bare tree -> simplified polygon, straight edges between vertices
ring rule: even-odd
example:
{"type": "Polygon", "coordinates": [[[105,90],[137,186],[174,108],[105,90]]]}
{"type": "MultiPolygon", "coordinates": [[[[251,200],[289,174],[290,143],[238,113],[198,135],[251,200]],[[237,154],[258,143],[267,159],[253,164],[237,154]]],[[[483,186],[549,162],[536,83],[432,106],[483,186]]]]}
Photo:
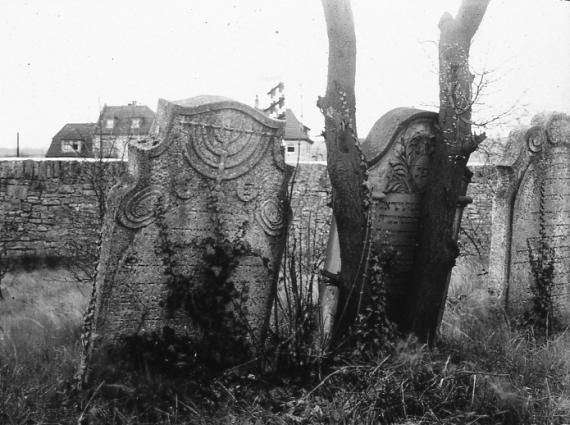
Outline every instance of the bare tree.
{"type": "Polygon", "coordinates": [[[458,253],[456,233],[460,219],[455,212],[466,202],[465,193],[471,174],[466,165],[470,155],[485,138],[485,134],[476,135],[471,132],[471,116],[474,99],[472,88],[474,77],[469,68],[469,55],[472,39],[480,25],[490,0],[463,0],[455,19],[447,12],[440,19],[439,68],[440,102],[439,123],[443,134],[437,139],[429,176],[429,183],[425,198],[414,277],[412,282],[413,292],[408,308],[408,315],[411,319],[410,329],[423,340],[433,343],[447,293],[448,278],[458,253]]]}
{"type": "Polygon", "coordinates": [[[355,316],[361,290],[366,289],[363,280],[365,243],[367,228],[367,212],[369,204],[368,190],[366,184],[366,162],[360,149],[356,131],[355,110],[355,100],[356,40],[350,0],[322,0],[327,28],[329,43],[328,73],[326,94],[324,98],[319,98],[318,105],[325,117],[325,131],[324,135],[327,148],[328,170],[332,187],[332,207],[338,230],[342,265],[335,335],[341,335],[352,322],[355,316]]]}

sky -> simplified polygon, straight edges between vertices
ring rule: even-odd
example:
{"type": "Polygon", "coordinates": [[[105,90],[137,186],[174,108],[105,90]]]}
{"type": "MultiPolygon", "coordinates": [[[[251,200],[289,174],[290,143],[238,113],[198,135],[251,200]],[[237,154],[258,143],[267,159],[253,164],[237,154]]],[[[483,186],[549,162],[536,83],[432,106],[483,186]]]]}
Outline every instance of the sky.
{"type": "MultiPolygon", "coordinates": [[[[316,106],[317,97],[324,94],[326,87],[328,44],[322,7],[320,0],[162,0],[97,0],[1,0],[0,5],[0,126],[0,148],[15,147],[16,132],[20,133],[21,148],[48,148],[52,138],[64,124],[74,122],[95,122],[103,105],[124,105],[134,101],[156,110],[158,99],[177,100],[204,94],[223,95],[253,106],[257,94],[263,107],[268,103],[267,91],[281,80],[285,83],[286,104],[317,136],[322,131],[323,119],[316,106]]],[[[485,74],[486,89],[473,117],[478,122],[510,111],[506,117],[486,132],[490,135],[505,135],[515,125],[528,123],[535,113],[550,110],[570,113],[570,0],[492,0],[472,44],[471,63],[475,72],[485,74]]],[[[356,114],[358,137],[365,137],[375,121],[392,108],[407,105],[436,111],[438,99],[437,57],[438,23],[443,12],[456,13],[460,0],[352,0],[357,40],[356,114]]]]}

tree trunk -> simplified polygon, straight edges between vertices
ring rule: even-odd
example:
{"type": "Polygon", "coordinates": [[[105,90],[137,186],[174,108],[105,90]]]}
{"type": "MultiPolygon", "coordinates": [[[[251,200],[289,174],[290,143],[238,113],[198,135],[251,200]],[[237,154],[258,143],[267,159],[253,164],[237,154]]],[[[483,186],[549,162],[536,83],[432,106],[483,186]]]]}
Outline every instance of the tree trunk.
{"type": "Polygon", "coordinates": [[[364,285],[362,283],[365,257],[364,253],[366,233],[366,212],[368,208],[368,190],[364,183],[366,179],[366,163],[360,149],[356,133],[355,112],[355,96],[354,92],[356,61],[356,41],[350,0],[322,0],[327,27],[329,46],[328,75],[326,96],[319,99],[318,104],[325,117],[325,140],[327,148],[328,170],[332,186],[332,207],[338,230],[342,266],[337,319],[335,321],[334,340],[344,333],[354,319],[364,285]]]}
{"type": "Polygon", "coordinates": [[[481,22],[490,0],[463,0],[455,20],[449,13],[445,13],[440,20],[439,66],[440,102],[439,122],[442,133],[436,142],[436,147],[433,155],[428,187],[425,197],[415,272],[412,283],[413,293],[407,310],[411,319],[410,328],[419,338],[432,344],[439,325],[438,318],[444,305],[447,292],[448,276],[459,253],[453,229],[454,216],[457,205],[464,197],[467,186],[469,171],[466,166],[469,157],[486,135],[475,135],[471,133],[472,87],[473,77],[469,69],[469,53],[471,41],[481,22]]]}

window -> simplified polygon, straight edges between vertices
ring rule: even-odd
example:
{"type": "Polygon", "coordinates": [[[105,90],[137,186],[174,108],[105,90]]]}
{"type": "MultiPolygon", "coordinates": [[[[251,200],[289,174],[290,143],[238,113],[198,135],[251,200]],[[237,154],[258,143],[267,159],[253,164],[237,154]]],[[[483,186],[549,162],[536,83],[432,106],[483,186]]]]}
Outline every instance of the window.
{"type": "Polygon", "coordinates": [[[295,151],[295,146],[289,145],[291,146],[287,146],[287,152],[290,153],[294,153],[295,151]]]}
{"type": "Polygon", "coordinates": [[[63,153],[67,153],[74,152],[78,153],[81,151],[82,145],[82,141],[64,140],[61,143],[61,150],[63,153]]]}
{"type": "Polygon", "coordinates": [[[131,129],[139,129],[141,124],[141,118],[133,118],[131,122],[131,129]]]}
{"type": "Polygon", "coordinates": [[[105,124],[105,128],[108,129],[113,129],[114,125],[114,119],[107,119],[105,124]]]}

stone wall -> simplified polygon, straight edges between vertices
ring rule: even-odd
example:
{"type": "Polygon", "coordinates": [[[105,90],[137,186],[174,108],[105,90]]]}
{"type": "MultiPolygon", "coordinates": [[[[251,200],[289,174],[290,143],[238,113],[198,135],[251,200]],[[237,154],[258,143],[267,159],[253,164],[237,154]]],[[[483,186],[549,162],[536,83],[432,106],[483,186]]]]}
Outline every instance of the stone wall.
{"type": "MultiPolygon", "coordinates": [[[[69,254],[69,240],[79,236],[85,237],[85,217],[97,213],[97,200],[92,185],[99,161],[71,160],[0,160],[0,223],[1,227],[0,242],[6,248],[6,257],[56,257],[69,254]]],[[[293,225],[289,233],[299,238],[311,239],[324,250],[332,211],[327,205],[330,194],[330,185],[325,164],[301,164],[292,180],[293,194],[291,205],[293,212],[293,225]]],[[[463,216],[463,229],[459,239],[463,254],[470,257],[479,255],[488,262],[491,225],[491,207],[494,185],[496,181],[496,172],[494,166],[471,166],[474,175],[467,193],[475,201],[467,207],[463,216]]],[[[111,161],[104,164],[115,176],[126,170],[126,162],[111,161]]]]}
{"type": "MultiPolygon", "coordinates": [[[[85,217],[97,212],[96,194],[91,184],[100,163],[96,161],[78,160],[35,160],[0,160],[0,222],[3,226],[0,235],[0,242],[6,248],[6,257],[55,257],[69,254],[69,240],[80,236],[85,237],[85,217]]],[[[332,211],[327,205],[330,195],[330,185],[325,164],[301,164],[292,180],[292,198],[293,224],[289,234],[311,239],[324,250],[332,211]]],[[[494,166],[471,166],[474,175],[467,194],[475,200],[465,210],[460,242],[464,254],[470,256],[475,255],[480,251],[481,257],[488,261],[491,221],[491,206],[496,174],[494,166]]],[[[127,169],[125,161],[109,161],[104,164],[115,176],[127,169]]]]}
{"type": "Polygon", "coordinates": [[[497,180],[497,173],[495,167],[491,165],[478,165],[469,167],[473,173],[472,180],[468,187],[467,194],[474,201],[466,207],[464,211],[459,239],[461,255],[467,257],[473,257],[473,261],[482,261],[484,270],[488,268],[491,234],[491,215],[493,198],[495,191],[495,187],[497,180]]]}
{"type": "Polygon", "coordinates": [[[80,160],[1,160],[0,168],[0,256],[10,258],[38,258],[75,256],[75,242],[96,243],[97,226],[93,226],[99,216],[96,187],[111,176],[116,176],[126,169],[125,163],[114,161],[103,162],[80,160]],[[100,178],[99,168],[106,177],[100,178]]]}

